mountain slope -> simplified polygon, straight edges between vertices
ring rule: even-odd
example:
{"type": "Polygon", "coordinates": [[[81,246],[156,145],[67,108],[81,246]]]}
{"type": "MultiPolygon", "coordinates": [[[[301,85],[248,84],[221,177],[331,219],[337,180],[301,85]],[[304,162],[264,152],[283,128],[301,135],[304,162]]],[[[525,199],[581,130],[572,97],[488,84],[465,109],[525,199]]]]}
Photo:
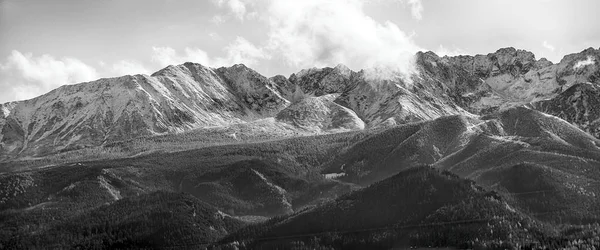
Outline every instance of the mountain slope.
{"type": "Polygon", "coordinates": [[[336,95],[330,94],[317,97],[306,97],[292,104],[277,114],[276,119],[279,121],[288,123],[310,131],[339,131],[364,129],[364,123],[353,111],[334,102],[336,95]]]}
{"type": "Polygon", "coordinates": [[[536,240],[533,236],[542,232],[535,221],[514,210],[499,196],[492,192],[488,192],[470,182],[448,173],[441,173],[427,167],[418,167],[400,173],[366,188],[341,197],[324,205],[281,218],[277,218],[261,224],[243,229],[221,241],[224,244],[235,241],[244,249],[260,248],[265,249],[274,249],[302,241],[306,244],[315,244],[325,247],[335,247],[335,249],[357,249],[361,248],[378,249],[388,249],[392,247],[450,247],[470,248],[475,244],[485,244],[505,242],[506,246],[536,240]],[[261,239],[275,239],[281,237],[281,240],[263,241],[261,239]]]}
{"type": "Polygon", "coordinates": [[[370,127],[374,127],[384,124],[401,124],[410,122],[428,120],[450,115],[461,114],[468,115],[468,113],[453,103],[443,98],[438,98],[436,95],[425,88],[410,84],[398,77],[382,78],[373,78],[369,76],[372,72],[361,71],[354,87],[342,93],[336,100],[336,102],[355,111],[360,118],[370,127]]]}
{"type": "Polygon", "coordinates": [[[552,99],[535,102],[530,105],[534,108],[541,111],[561,118],[576,125],[583,130],[600,139],[600,110],[596,107],[600,107],[600,88],[598,83],[581,83],[572,86],[552,99]]]}
{"type": "Polygon", "coordinates": [[[197,127],[218,126],[271,116],[286,106],[288,102],[269,86],[270,82],[264,77],[242,65],[214,70],[198,64],[187,63],[179,66],[170,66],[150,76],[144,75],[126,76],[117,78],[103,79],[93,82],[64,86],[40,97],[21,102],[17,105],[6,119],[6,124],[2,130],[2,150],[13,154],[40,155],[55,151],[99,145],[103,143],[149,135],[178,132],[197,127]]]}
{"type": "MultiPolygon", "coordinates": [[[[11,113],[15,106],[16,106],[17,102],[10,102],[8,103],[0,104],[0,128],[3,128],[6,122],[6,120],[7,116],[11,113]]],[[[5,134],[0,132],[0,142],[1,142],[4,135],[5,134]]]]}
{"type": "Polygon", "coordinates": [[[162,248],[176,246],[198,247],[205,246],[242,227],[245,223],[230,216],[225,215],[213,207],[189,195],[163,192],[155,193],[126,198],[113,203],[88,209],[81,208],[67,204],[63,205],[51,204],[44,207],[33,208],[25,212],[5,211],[0,212],[4,225],[0,231],[0,246],[6,249],[41,248],[84,248],[88,249],[111,248],[162,248]],[[41,224],[19,227],[23,220],[29,220],[34,217],[40,219],[41,224]],[[51,211],[57,209],[73,211],[68,216],[51,211]]]}
{"type": "MultiPolygon", "coordinates": [[[[174,193],[185,192],[221,211],[224,216],[237,216],[241,219],[280,215],[266,224],[269,234],[249,236],[246,246],[255,238],[260,242],[271,234],[318,230],[335,231],[337,227],[353,230],[364,229],[363,222],[376,228],[406,226],[409,231],[396,238],[400,229],[388,231],[362,232],[352,235],[334,233],[332,237],[318,235],[318,244],[326,246],[333,244],[371,248],[388,240],[401,244],[418,245],[433,241],[430,236],[448,241],[435,241],[438,246],[468,246],[473,243],[454,241],[475,234],[483,242],[511,241],[506,234],[526,244],[539,235],[530,232],[546,222],[551,229],[567,223],[577,225],[600,222],[598,194],[600,194],[600,151],[597,139],[561,119],[528,108],[514,108],[502,112],[480,117],[450,116],[427,121],[385,128],[292,138],[256,143],[241,142],[237,144],[215,145],[174,152],[160,151],[131,157],[56,165],[25,171],[0,174],[1,193],[0,212],[10,212],[8,217],[21,218],[50,210],[54,216],[71,216],[72,206],[94,209],[106,202],[110,204],[159,191],[174,193]],[[427,231],[411,231],[414,224],[436,225],[453,219],[484,220],[484,225],[474,224],[418,227],[427,231]],[[362,196],[342,195],[378,181],[387,184],[375,189],[365,188],[362,196]],[[462,180],[451,174],[439,174],[438,170],[419,170],[422,164],[430,164],[441,171],[446,170],[473,181],[462,180]],[[500,224],[494,224],[494,233],[489,233],[488,219],[494,214],[501,214],[500,224]],[[541,224],[524,223],[521,219],[541,221],[541,224]],[[436,200],[447,201],[445,205],[433,206],[436,200]],[[445,200],[444,197],[456,197],[460,202],[445,200]],[[308,221],[315,227],[298,227],[308,221]],[[495,192],[480,191],[474,184],[495,192]],[[368,224],[369,220],[380,224],[368,224]],[[269,228],[273,222],[277,227],[269,228]]],[[[32,217],[32,224],[45,225],[45,216],[32,217]]],[[[28,222],[20,219],[13,228],[23,228],[28,222]]],[[[13,235],[28,235],[31,231],[19,231],[13,235]]],[[[145,221],[143,217],[134,217],[132,221],[145,221]]],[[[251,227],[239,233],[253,233],[251,227]]],[[[265,240],[274,244],[283,242],[265,240]]]]}
{"type": "MultiPolygon", "coordinates": [[[[543,181],[532,183],[528,190],[547,190],[549,185],[555,190],[561,190],[550,194],[539,193],[529,196],[539,200],[543,196],[570,201],[562,218],[566,220],[596,220],[600,215],[593,207],[600,205],[600,201],[594,198],[600,191],[600,150],[600,141],[571,124],[559,118],[530,109],[519,107],[476,119],[458,116],[445,117],[430,121],[400,126],[378,132],[348,147],[322,166],[324,174],[335,173],[339,180],[367,185],[386,178],[404,170],[425,164],[430,164],[437,168],[450,171],[462,177],[471,179],[482,185],[503,192],[515,189],[515,187],[505,186],[498,182],[512,171],[507,170],[525,166],[543,169],[547,175],[543,181]]],[[[562,208],[562,202],[544,207],[526,205],[534,212],[545,213],[553,209],[562,208]]],[[[545,219],[556,219],[551,216],[545,219]]]]}

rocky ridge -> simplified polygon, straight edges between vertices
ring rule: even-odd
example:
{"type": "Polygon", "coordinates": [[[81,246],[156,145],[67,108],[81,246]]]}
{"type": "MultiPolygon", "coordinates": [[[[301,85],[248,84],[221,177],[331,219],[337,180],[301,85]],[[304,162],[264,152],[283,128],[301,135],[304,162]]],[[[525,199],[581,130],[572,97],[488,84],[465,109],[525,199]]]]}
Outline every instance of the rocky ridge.
{"type": "Polygon", "coordinates": [[[170,66],[151,75],[139,75],[102,79],[91,82],[64,86],[34,99],[18,102],[6,119],[6,123],[2,130],[2,149],[7,153],[43,154],[50,150],[65,150],[75,147],[85,147],[98,145],[108,142],[150,135],[181,132],[192,128],[218,126],[248,121],[271,116],[289,103],[270,87],[268,79],[242,65],[237,65],[227,68],[212,69],[198,64],[186,63],[178,66],[170,66]]]}
{"type": "Polygon", "coordinates": [[[473,118],[516,106],[529,105],[534,108],[551,113],[577,125],[582,129],[598,136],[598,119],[592,107],[597,100],[596,86],[600,83],[600,70],[596,62],[600,59],[600,49],[589,48],[581,52],[567,55],[557,65],[543,58],[538,60],[531,52],[508,47],[486,55],[441,57],[431,52],[418,52],[415,57],[416,74],[409,76],[383,74],[376,69],[367,69],[356,72],[341,64],[333,68],[305,69],[289,77],[279,76],[267,78],[241,64],[215,69],[192,63],[166,67],[151,75],[122,76],[61,87],[37,98],[2,105],[0,115],[2,155],[39,156],[58,151],[101,145],[105,143],[138,137],[181,132],[187,130],[241,123],[272,117],[278,122],[293,124],[299,129],[323,134],[343,130],[369,128],[435,119],[443,116],[460,115],[473,118]]]}

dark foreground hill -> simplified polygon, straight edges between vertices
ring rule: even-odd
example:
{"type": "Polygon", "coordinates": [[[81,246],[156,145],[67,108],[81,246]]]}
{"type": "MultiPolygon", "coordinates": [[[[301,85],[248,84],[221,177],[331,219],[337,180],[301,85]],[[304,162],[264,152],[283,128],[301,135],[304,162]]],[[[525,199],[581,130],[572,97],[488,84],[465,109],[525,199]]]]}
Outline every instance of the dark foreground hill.
{"type": "MultiPolygon", "coordinates": [[[[110,203],[99,205],[90,210],[84,210],[77,202],[48,202],[38,205],[42,207],[20,210],[3,210],[0,214],[2,225],[0,229],[0,249],[58,249],[67,248],[90,249],[141,248],[158,248],[178,246],[202,247],[242,227],[245,223],[222,213],[210,205],[200,201],[192,196],[178,193],[156,192],[149,194],[129,197],[110,203]]],[[[85,187],[75,187],[65,191],[61,199],[77,199],[84,195],[85,187]]]]}
{"type": "MultiPolygon", "coordinates": [[[[502,196],[495,192],[490,192],[478,186],[472,181],[466,180],[448,172],[440,172],[429,167],[418,167],[403,171],[396,175],[363,189],[341,197],[316,208],[304,210],[287,216],[275,218],[265,222],[249,226],[221,240],[216,248],[225,248],[235,246],[241,249],[294,249],[300,247],[315,249],[381,249],[419,247],[444,247],[501,249],[527,247],[558,247],[558,230],[541,222],[514,208],[502,196]]],[[[580,248],[600,243],[585,238],[580,248]]]]}

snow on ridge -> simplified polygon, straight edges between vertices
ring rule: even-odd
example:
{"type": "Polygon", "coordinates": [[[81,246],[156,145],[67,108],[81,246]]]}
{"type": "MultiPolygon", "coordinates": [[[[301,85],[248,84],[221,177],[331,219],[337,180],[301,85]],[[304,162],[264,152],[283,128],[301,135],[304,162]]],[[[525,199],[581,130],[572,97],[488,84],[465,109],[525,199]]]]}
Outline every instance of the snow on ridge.
{"type": "Polygon", "coordinates": [[[265,183],[271,187],[275,188],[277,191],[282,197],[282,203],[287,207],[292,207],[291,203],[288,201],[285,195],[287,193],[286,190],[273,183],[269,182],[265,176],[261,173],[254,169],[251,170],[260,177],[265,183]]]}
{"type": "Polygon", "coordinates": [[[588,56],[586,60],[582,60],[577,62],[573,67],[574,70],[576,70],[578,69],[586,66],[595,64],[594,58],[592,56],[588,56]]]}
{"type": "Polygon", "coordinates": [[[232,216],[219,210],[217,210],[216,214],[215,212],[215,217],[217,218],[224,219],[226,217],[232,218],[232,216]]]}
{"type": "Polygon", "coordinates": [[[1,105],[0,113],[1,111],[3,116],[3,117],[7,117],[10,113],[10,112],[9,108],[3,105],[1,105]]]}
{"type": "MultiPolygon", "coordinates": [[[[132,138],[140,136],[182,132],[189,129],[211,126],[222,126],[263,118],[262,113],[266,110],[281,108],[276,105],[267,106],[260,102],[247,104],[245,99],[239,100],[238,95],[246,93],[232,93],[226,80],[209,68],[182,67],[183,69],[171,67],[178,70],[165,74],[139,75],[100,79],[93,81],[60,87],[43,95],[23,102],[14,110],[6,104],[0,104],[0,116],[11,114],[12,119],[24,132],[22,137],[8,142],[6,149],[22,151],[32,149],[37,145],[51,145],[55,148],[66,147],[70,144],[81,143],[96,145],[108,140],[117,139],[128,139],[121,136],[129,134],[132,138]],[[134,127],[135,131],[125,131],[125,127],[134,127]],[[88,134],[99,134],[92,139],[88,134]]],[[[251,87],[247,95],[256,96],[265,92],[274,93],[274,99],[285,100],[272,88],[265,86],[260,92],[251,87]]],[[[236,79],[247,84],[261,85],[264,81],[255,81],[252,75],[242,74],[236,79]]],[[[4,119],[0,119],[0,126],[4,125],[4,119]]]]}
{"type": "Polygon", "coordinates": [[[102,188],[106,189],[113,198],[115,201],[121,199],[122,197],[119,190],[118,190],[107,181],[102,175],[98,176],[99,183],[102,188]]]}
{"type": "Polygon", "coordinates": [[[332,173],[326,174],[324,175],[326,179],[336,179],[342,177],[346,175],[346,173],[342,172],[340,173],[332,173]]]}
{"type": "Polygon", "coordinates": [[[588,133],[582,130],[582,129],[577,126],[576,126],[561,118],[544,112],[538,112],[541,114],[546,117],[556,120],[557,120],[562,123],[570,127],[580,131],[584,133],[585,134],[587,134],[588,133]]]}

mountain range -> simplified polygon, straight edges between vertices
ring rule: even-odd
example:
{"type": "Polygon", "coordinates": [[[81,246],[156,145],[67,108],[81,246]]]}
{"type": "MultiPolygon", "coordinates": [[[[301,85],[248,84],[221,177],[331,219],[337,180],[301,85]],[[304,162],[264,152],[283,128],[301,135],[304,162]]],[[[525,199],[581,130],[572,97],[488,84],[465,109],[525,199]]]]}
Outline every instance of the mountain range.
{"type": "Polygon", "coordinates": [[[409,246],[464,247],[597,246],[600,220],[600,84],[600,49],[591,48],[566,56],[555,64],[528,51],[506,48],[485,55],[441,57],[432,52],[418,52],[414,57],[414,72],[407,74],[376,68],[354,71],[345,66],[306,69],[288,76],[266,77],[241,64],[216,69],[190,62],[162,69],[151,75],[131,75],[64,86],[36,98],[0,105],[0,248],[32,248],[53,245],[70,248],[168,247],[180,242],[182,248],[200,246],[217,248],[270,249],[299,247],[349,249],[404,247],[409,246]],[[176,229],[177,225],[193,231],[193,236],[176,229]],[[147,228],[141,232],[132,229],[141,225],[147,228]],[[136,215],[128,217],[121,210],[136,215]]]}
{"type": "Polygon", "coordinates": [[[592,48],[566,56],[556,65],[544,59],[537,60],[531,52],[509,48],[504,48],[488,55],[440,57],[431,52],[418,52],[414,58],[418,73],[408,76],[390,75],[371,69],[355,72],[342,65],[331,68],[303,70],[289,77],[279,76],[267,78],[241,64],[215,69],[192,63],[167,67],[151,75],[126,76],[64,86],[34,99],[3,104],[0,118],[2,154],[5,158],[43,155],[86,147],[93,147],[120,140],[185,131],[198,128],[224,126],[275,117],[277,122],[290,123],[304,129],[308,127],[320,128],[314,132],[344,129],[358,129],[367,128],[427,120],[449,115],[480,115],[513,106],[527,105],[560,117],[597,136],[599,115],[590,110],[597,99],[595,88],[600,74],[594,58],[600,58],[600,52],[592,48]],[[317,119],[300,114],[303,109],[319,110],[317,119]],[[330,119],[347,120],[350,124],[343,122],[332,124],[330,119]],[[578,104],[570,99],[581,99],[578,104]],[[573,110],[568,115],[562,111],[573,110]],[[322,97],[332,94],[336,97],[322,97]],[[321,97],[317,99],[304,97],[321,97]]]}

